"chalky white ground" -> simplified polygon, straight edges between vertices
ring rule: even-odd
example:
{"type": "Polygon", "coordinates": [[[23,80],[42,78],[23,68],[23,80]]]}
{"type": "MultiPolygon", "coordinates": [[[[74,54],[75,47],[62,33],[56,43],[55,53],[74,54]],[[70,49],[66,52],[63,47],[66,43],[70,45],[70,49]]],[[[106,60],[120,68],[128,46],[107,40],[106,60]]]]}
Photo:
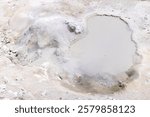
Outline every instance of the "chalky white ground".
{"type": "MultiPolygon", "coordinates": [[[[74,1],[66,0],[1,0],[0,3],[0,98],[3,99],[150,99],[150,24],[150,0],[72,0],[74,1]],[[83,41],[83,46],[85,42],[84,54],[88,48],[89,50],[90,44],[94,47],[93,43],[97,44],[97,41],[93,41],[89,39],[91,33],[88,33],[94,28],[85,20],[90,19],[91,16],[113,18],[122,22],[124,26],[126,26],[129,34],[123,34],[122,48],[127,46],[128,51],[120,49],[121,53],[117,53],[118,57],[116,61],[121,67],[128,64],[123,64],[128,61],[129,65],[124,67],[123,71],[119,68],[118,74],[114,76],[110,73],[115,65],[111,65],[111,70],[105,69],[109,66],[108,61],[105,67],[105,62],[101,62],[97,60],[97,55],[101,55],[94,50],[93,55],[91,63],[98,64],[97,61],[100,63],[100,67],[103,63],[105,70],[98,66],[98,69],[92,70],[96,66],[86,67],[88,61],[84,61],[84,57],[77,55],[78,59],[83,63],[84,70],[79,67],[83,64],[78,64],[74,56],[78,50],[78,43],[83,41]],[[134,79],[131,74],[127,74],[128,68],[133,72],[134,70],[134,79]],[[125,41],[126,38],[131,38],[131,42],[125,41]],[[86,43],[84,40],[85,38],[91,41],[86,43]],[[75,47],[75,54],[71,50],[75,47]],[[110,74],[103,74],[102,70],[110,74]],[[121,85],[118,90],[117,85],[121,85]],[[120,59],[121,55],[123,58],[120,59]]],[[[112,42],[115,43],[119,43],[118,40],[112,42]]],[[[106,43],[105,49],[106,51],[108,46],[106,43]]],[[[91,57],[89,53],[85,56],[91,57]]],[[[111,48],[111,42],[108,42],[110,46],[111,48]]],[[[100,46],[96,45],[95,49],[100,46]]],[[[99,47],[103,48],[103,44],[99,47]]],[[[102,26],[105,27],[105,22],[102,26]]],[[[119,30],[125,30],[124,28],[119,30]]],[[[104,57],[105,60],[108,57],[104,57]]]]}

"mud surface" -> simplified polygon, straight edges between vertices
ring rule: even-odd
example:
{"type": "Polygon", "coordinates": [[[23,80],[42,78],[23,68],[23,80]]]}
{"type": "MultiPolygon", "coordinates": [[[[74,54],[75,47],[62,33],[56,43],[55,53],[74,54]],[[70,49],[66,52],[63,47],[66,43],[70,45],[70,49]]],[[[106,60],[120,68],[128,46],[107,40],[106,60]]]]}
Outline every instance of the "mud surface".
{"type": "Polygon", "coordinates": [[[150,99],[150,20],[150,1],[148,0],[143,1],[137,0],[72,0],[74,1],[66,0],[1,0],[0,3],[0,99],[150,99]],[[84,54],[78,53],[80,49],[75,49],[76,53],[73,57],[70,53],[70,46],[81,46],[76,44],[81,41],[81,42],[87,44],[82,50],[84,54]],[[112,17],[111,20],[106,18],[97,25],[97,18],[88,20],[93,23],[88,23],[86,20],[93,15],[106,16],[112,17]],[[80,65],[74,56],[77,56],[82,60],[80,65]],[[102,43],[97,42],[97,36],[99,33],[99,36],[102,43]],[[99,71],[106,72],[111,72],[110,74],[106,73],[97,74],[99,71]],[[93,54],[92,58],[85,57],[84,55],[89,56],[89,54],[93,54]],[[111,30],[108,35],[104,30],[111,30]],[[94,40],[91,40],[90,36],[94,37],[94,40]],[[96,75],[91,76],[90,73],[94,73],[96,75]],[[107,24],[101,23],[109,21],[107,24]],[[115,26],[115,30],[110,29],[115,26]],[[89,41],[83,41],[86,40],[85,35],[89,41]],[[100,35],[99,30],[103,31],[100,35]],[[87,63],[91,66],[90,67],[86,65],[87,63]],[[98,30],[94,29],[98,26],[98,30]],[[105,65],[102,70],[102,65],[105,65]],[[117,72],[117,75],[112,74],[117,72]],[[97,54],[98,52],[104,54],[97,54]],[[134,57],[135,50],[136,52],[134,57]]]}

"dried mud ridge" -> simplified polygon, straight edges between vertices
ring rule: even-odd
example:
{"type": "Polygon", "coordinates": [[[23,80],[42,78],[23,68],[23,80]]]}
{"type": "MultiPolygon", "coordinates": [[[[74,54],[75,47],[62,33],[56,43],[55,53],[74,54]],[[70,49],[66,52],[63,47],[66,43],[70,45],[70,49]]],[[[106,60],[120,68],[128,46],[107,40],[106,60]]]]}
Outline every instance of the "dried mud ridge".
{"type": "Polygon", "coordinates": [[[83,76],[75,76],[72,81],[71,79],[70,79],[65,76],[66,77],[59,76],[60,80],[61,78],[60,84],[65,87],[76,92],[83,93],[87,93],[96,94],[100,93],[101,94],[112,94],[120,91],[125,90],[128,85],[129,82],[130,84],[133,80],[138,78],[139,76],[138,72],[133,68],[127,71],[127,72],[123,74],[118,76],[114,76],[107,74],[100,75],[100,74],[93,76],[81,75],[83,76]],[[120,79],[122,80],[119,80],[120,79]]]}

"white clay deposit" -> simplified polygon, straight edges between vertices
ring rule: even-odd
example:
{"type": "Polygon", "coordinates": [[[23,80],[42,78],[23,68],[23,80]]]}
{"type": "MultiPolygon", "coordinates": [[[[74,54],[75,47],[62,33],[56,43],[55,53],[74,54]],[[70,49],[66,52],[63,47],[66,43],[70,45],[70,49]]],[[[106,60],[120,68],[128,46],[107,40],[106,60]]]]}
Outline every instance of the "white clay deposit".
{"type": "Polygon", "coordinates": [[[150,0],[72,0],[74,1],[66,0],[1,0],[0,3],[0,99],[15,99],[19,100],[34,99],[150,99],[150,19],[150,0]]]}

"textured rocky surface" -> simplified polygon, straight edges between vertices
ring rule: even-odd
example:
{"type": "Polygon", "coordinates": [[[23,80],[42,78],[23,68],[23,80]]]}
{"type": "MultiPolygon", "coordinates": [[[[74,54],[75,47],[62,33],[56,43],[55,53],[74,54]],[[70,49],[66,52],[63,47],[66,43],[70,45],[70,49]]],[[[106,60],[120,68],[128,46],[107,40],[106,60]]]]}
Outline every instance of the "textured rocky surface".
{"type": "Polygon", "coordinates": [[[1,0],[0,3],[0,98],[3,99],[150,99],[150,33],[150,0],[75,0],[72,1],[68,0],[1,0]],[[92,15],[96,15],[114,17],[120,18],[125,23],[126,23],[132,32],[132,39],[136,46],[136,54],[133,67],[121,75],[116,77],[116,75],[113,81],[111,76],[105,75],[101,78],[97,77],[93,78],[80,73],[76,69],[78,66],[73,62],[68,53],[70,47],[75,41],[83,38],[87,32],[87,24],[86,19],[92,15]]]}

